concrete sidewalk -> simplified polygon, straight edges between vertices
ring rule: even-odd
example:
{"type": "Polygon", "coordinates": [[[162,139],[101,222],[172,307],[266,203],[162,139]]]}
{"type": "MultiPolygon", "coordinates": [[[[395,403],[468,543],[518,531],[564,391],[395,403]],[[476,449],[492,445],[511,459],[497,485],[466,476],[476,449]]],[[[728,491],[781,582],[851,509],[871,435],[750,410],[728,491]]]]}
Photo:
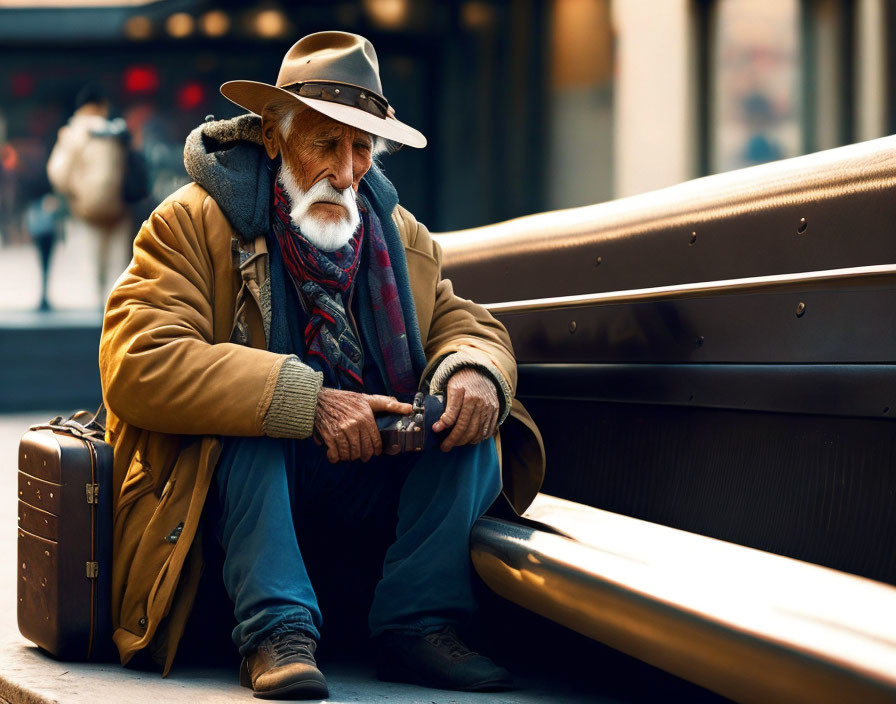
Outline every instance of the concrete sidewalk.
{"type": "MultiPolygon", "coordinates": [[[[237,672],[230,668],[196,669],[177,666],[166,680],[155,672],[140,672],[111,665],[58,662],[41,653],[35,646],[19,635],[16,618],[16,584],[17,450],[19,439],[30,424],[46,421],[54,412],[0,416],[0,455],[3,471],[0,475],[0,609],[0,703],[21,704],[123,702],[154,704],[161,702],[253,702],[250,691],[238,685],[237,672]]],[[[469,694],[378,682],[367,664],[335,662],[324,666],[330,686],[331,702],[388,702],[396,704],[479,704],[497,702],[509,704],[535,704],[545,702],[568,704],[619,700],[602,697],[600,693],[553,681],[535,681],[522,676],[522,689],[513,692],[497,694],[469,694]]]]}

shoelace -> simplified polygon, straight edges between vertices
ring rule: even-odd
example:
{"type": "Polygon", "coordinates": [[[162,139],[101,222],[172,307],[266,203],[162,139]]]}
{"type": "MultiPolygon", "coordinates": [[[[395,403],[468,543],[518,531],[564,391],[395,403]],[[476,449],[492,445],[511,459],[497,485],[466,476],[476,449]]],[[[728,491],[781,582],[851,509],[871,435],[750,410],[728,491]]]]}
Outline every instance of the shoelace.
{"type": "Polygon", "coordinates": [[[424,635],[427,640],[436,647],[448,650],[450,656],[454,659],[459,659],[464,657],[476,655],[476,653],[469,648],[461,641],[453,627],[448,626],[438,631],[424,635]]]}
{"type": "Polygon", "coordinates": [[[313,647],[313,641],[307,636],[302,633],[294,632],[288,632],[271,636],[269,640],[271,652],[275,659],[279,659],[295,655],[302,655],[313,659],[314,648],[313,647]]]}

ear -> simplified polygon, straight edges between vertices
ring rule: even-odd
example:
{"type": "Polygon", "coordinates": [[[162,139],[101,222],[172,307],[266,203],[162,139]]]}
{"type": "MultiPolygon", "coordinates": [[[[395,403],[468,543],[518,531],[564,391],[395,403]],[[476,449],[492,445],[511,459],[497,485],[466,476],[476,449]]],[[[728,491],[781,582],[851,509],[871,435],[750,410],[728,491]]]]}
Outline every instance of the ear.
{"type": "Polygon", "coordinates": [[[280,137],[278,125],[276,120],[272,114],[266,110],[262,115],[262,138],[264,147],[270,159],[274,159],[278,156],[280,149],[280,137]]]}

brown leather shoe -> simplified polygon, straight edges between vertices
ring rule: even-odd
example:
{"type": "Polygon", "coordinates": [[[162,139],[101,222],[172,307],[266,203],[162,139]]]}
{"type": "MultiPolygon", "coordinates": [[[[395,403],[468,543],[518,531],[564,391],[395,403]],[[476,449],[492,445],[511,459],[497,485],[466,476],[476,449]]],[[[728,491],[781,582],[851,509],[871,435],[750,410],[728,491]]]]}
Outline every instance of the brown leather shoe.
{"type": "Polygon", "coordinates": [[[452,626],[446,626],[434,632],[426,634],[386,631],[373,638],[379,680],[394,682],[403,682],[444,689],[480,692],[501,691],[513,688],[512,675],[505,669],[498,666],[486,657],[470,650],[459,637],[452,626]]]}
{"type": "Polygon", "coordinates": [[[315,640],[303,632],[296,631],[275,634],[262,641],[258,649],[242,661],[240,672],[240,685],[254,689],[254,697],[266,699],[325,699],[329,694],[326,680],[316,665],[314,654],[317,644],[315,640]]]}

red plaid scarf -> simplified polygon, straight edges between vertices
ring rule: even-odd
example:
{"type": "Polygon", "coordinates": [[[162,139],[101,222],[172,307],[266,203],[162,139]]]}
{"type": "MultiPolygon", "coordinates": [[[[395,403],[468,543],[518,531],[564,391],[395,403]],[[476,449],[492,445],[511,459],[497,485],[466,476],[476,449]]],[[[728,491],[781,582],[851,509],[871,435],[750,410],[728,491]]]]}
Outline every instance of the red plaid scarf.
{"type": "Polygon", "coordinates": [[[354,283],[360,262],[360,247],[364,237],[363,224],[345,246],[335,252],[322,252],[311,244],[291,222],[288,196],[279,181],[275,183],[272,226],[280,246],[286,268],[302,295],[308,307],[309,319],[304,332],[306,351],[306,362],[323,371],[328,385],[350,390],[363,390],[363,358],[360,343],[349,321],[345,303],[354,283]]]}
{"type": "Polygon", "coordinates": [[[360,343],[349,321],[345,306],[358,271],[362,242],[368,249],[368,285],[371,297],[372,313],[389,392],[400,395],[411,395],[416,391],[417,379],[413,371],[402,309],[388,251],[378,218],[364,202],[361,208],[361,224],[353,237],[341,250],[323,253],[312,245],[291,222],[288,196],[279,181],[275,181],[272,228],[280,247],[286,268],[302,294],[310,310],[309,320],[304,332],[307,363],[322,371],[327,385],[350,390],[363,390],[363,357],[360,343]]]}

